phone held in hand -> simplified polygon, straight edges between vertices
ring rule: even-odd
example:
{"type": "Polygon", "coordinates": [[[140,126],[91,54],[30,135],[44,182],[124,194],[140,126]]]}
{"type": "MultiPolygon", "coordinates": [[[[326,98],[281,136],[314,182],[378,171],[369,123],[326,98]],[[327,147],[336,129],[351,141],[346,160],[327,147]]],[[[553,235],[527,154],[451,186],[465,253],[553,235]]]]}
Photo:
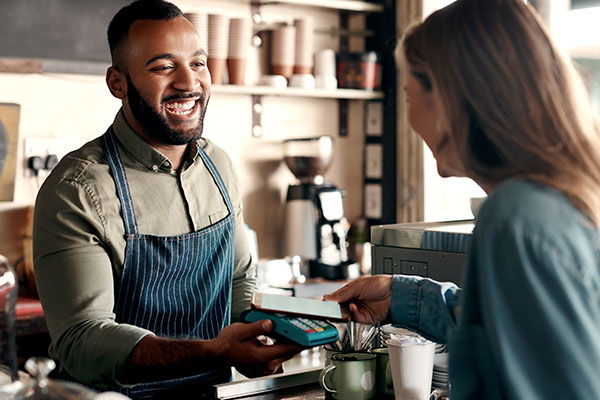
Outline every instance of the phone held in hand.
{"type": "Polygon", "coordinates": [[[264,293],[258,292],[254,292],[251,301],[251,308],[262,311],[271,312],[278,312],[295,315],[313,318],[337,321],[346,321],[343,317],[342,310],[339,304],[335,302],[318,300],[313,299],[264,293]]]}

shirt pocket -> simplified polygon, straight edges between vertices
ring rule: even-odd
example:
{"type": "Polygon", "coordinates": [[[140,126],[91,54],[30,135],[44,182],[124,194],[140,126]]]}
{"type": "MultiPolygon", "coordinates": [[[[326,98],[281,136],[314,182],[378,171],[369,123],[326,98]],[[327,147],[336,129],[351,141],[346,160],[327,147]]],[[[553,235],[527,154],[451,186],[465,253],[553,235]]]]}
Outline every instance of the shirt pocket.
{"type": "Polygon", "coordinates": [[[448,342],[450,378],[452,386],[452,399],[503,399],[503,392],[500,386],[498,371],[493,362],[489,345],[484,329],[478,325],[468,325],[452,332],[448,342]]]}
{"type": "Polygon", "coordinates": [[[224,210],[214,213],[208,215],[211,226],[222,220],[229,215],[229,211],[227,210],[224,210]]]}

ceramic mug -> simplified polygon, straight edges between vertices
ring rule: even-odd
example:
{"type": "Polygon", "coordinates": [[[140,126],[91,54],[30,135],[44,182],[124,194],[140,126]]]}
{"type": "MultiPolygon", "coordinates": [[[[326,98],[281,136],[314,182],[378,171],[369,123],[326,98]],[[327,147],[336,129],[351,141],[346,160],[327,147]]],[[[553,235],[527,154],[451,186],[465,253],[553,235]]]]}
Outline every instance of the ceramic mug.
{"type": "Polygon", "coordinates": [[[324,365],[325,367],[331,364],[331,356],[335,354],[347,352],[342,350],[331,348],[326,345],[322,347],[325,351],[325,356],[324,365]]]}
{"type": "Polygon", "coordinates": [[[391,367],[389,361],[389,351],[387,347],[380,348],[375,348],[370,351],[376,355],[376,387],[378,396],[383,397],[393,397],[394,395],[393,381],[391,367]]]}
{"type": "Polygon", "coordinates": [[[319,378],[319,382],[322,388],[327,392],[331,394],[334,399],[350,399],[363,400],[374,399],[376,395],[375,377],[376,367],[376,354],[361,352],[350,352],[348,353],[338,353],[330,356],[331,364],[327,365],[321,372],[319,378]]]}

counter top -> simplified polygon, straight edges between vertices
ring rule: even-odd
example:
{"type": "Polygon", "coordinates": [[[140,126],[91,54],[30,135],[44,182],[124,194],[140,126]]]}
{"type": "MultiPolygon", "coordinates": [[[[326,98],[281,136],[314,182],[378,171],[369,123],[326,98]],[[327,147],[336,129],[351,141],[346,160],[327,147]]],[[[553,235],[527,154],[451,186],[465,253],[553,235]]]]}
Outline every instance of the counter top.
{"type": "Polygon", "coordinates": [[[318,377],[323,367],[318,367],[303,371],[294,371],[263,377],[241,380],[223,384],[215,385],[215,398],[220,399],[289,399],[325,399],[325,393],[320,387],[318,383],[318,377]]]}

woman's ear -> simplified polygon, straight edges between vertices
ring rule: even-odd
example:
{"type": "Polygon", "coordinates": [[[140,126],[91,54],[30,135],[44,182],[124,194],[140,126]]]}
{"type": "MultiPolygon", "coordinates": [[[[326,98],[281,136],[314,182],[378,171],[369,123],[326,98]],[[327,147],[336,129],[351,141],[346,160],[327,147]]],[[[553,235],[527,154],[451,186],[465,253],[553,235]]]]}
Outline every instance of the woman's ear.
{"type": "Polygon", "coordinates": [[[106,76],[106,82],[108,87],[110,91],[113,96],[119,99],[124,99],[127,93],[127,83],[124,74],[118,71],[115,67],[112,66],[107,69],[106,76]]]}

